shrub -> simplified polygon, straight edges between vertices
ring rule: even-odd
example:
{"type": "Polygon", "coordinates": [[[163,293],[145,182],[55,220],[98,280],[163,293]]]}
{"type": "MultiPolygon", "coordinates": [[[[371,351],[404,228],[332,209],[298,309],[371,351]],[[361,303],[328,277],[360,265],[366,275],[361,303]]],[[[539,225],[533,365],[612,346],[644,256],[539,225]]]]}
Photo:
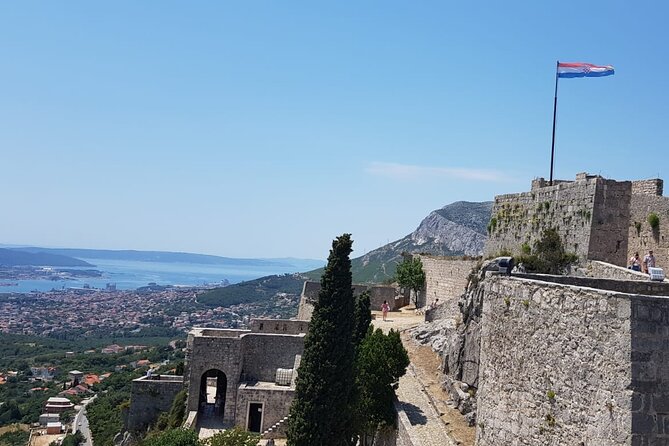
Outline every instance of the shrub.
{"type": "Polygon", "coordinates": [[[640,236],[640,234],[642,226],[641,222],[635,222],[634,224],[637,234],[637,236],[640,236]]]}
{"type": "Polygon", "coordinates": [[[649,224],[651,228],[655,231],[659,229],[660,219],[658,215],[654,213],[650,213],[647,219],[649,224]]]}
{"type": "Polygon", "coordinates": [[[487,227],[489,235],[490,234],[492,234],[495,230],[497,225],[497,221],[496,217],[492,217],[487,227]]]}
{"type": "Polygon", "coordinates": [[[531,248],[528,242],[521,244],[521,250],[522,254],[526,255],[530,255],[531,253],[531,248]]]}
{"type": "Polygon", "coordinates": [[[550,400],[554,400],[555,398],[555,392],[552,390],[548,390],[546,394],[548,399],[550,400]]]}

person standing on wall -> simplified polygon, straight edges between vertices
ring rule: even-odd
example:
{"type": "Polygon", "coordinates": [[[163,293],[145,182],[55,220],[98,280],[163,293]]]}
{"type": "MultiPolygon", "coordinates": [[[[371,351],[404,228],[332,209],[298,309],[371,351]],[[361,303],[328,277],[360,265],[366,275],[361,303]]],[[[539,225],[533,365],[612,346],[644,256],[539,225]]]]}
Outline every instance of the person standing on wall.
{"type": "Polygon", "coordinates": [[[649,272],[649,268],[652,268],[656,266],[656,263],[654,255],[652,250],[649,250],[649,253],[644,257],[643,262],[644,268],[644,272],[648,274],[649,272]]]}
{"type": "Polygon", "coordinates": [[[641,271],[641,260],[638,252],[634,252],[636,253],[630,258],[630,269],[634,271],[641,271]]]}

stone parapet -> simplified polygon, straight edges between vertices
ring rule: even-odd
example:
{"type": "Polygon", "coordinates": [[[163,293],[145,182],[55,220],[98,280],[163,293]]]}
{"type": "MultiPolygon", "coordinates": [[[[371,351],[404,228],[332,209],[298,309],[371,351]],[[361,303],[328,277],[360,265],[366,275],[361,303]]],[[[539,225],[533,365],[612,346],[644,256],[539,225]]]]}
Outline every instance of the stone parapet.
{"type": "Polygon", "coordinates": [[[481,446],[506,444],[529,445],[544,444],[575,445],[582,444],[631,445],[668,444],[669,429],[665,430],[665,420],[669,415],[669,393],[665,390],[669,382],[669,299],[666,285],[630,281],[560,278],[549,281],[548,277],[523,278],[495,275],[485,278],[482,320],[477,422],[477,444],[481,446]],[[656,296],[642,295],[637,292],[653,292],[656,296]]]}
{"type": "Polygon", "coordinates": [[[175,396],[179,392],[184,389],[184,378],[181,376],[159,375],[161,376],[144,377],[133,380],[131,390],[131,402],[128,417],[128,422],[127,429],[130,431],[138,431],[146,429],[151,423],[155,422],[161,412],[169,411],[175,396]]]}

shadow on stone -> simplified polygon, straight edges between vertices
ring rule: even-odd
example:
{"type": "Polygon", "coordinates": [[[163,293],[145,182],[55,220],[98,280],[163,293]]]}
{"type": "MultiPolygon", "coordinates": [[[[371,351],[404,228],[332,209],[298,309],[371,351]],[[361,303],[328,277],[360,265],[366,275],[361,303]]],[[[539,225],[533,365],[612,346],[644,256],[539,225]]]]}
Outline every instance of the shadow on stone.
{"type": "Polygon", "coordinates": [[[401,407],[405,412],[408,418],[411,425],[423,425],[427,424],[427,417],[424,415],[422,410],[418,407],[410,403],[405,402],[401,402],[401,407]]]}

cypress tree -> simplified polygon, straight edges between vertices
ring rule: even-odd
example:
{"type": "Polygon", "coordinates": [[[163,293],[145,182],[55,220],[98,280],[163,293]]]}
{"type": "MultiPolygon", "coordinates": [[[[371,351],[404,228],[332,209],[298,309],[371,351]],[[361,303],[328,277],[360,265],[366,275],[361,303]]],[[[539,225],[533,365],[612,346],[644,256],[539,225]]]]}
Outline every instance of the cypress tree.
{"type": "Polygon", "coordinates": [[[354,381],[354,363],[355,351],[353,338],[354,322],[354,300],[352,287],[351,264],[349,256],[352,250],[352,241],[349,234],[344,234],[333,241],[327,265],[321,280],[321,288],[310,323],[296,385],[295,398],[291,407],[288,425],[288,446],[345,446],[352,436],[352,429],[349,422],[351,400],[354,381]]]}
{"type": "Polygon", "coordinates": [[[355,300],[354,317],[354,344],[356,348],[358,347],[366,336],[371,323],[370,298],[369,292],[365,291],[358,296],[355,300]]]}

